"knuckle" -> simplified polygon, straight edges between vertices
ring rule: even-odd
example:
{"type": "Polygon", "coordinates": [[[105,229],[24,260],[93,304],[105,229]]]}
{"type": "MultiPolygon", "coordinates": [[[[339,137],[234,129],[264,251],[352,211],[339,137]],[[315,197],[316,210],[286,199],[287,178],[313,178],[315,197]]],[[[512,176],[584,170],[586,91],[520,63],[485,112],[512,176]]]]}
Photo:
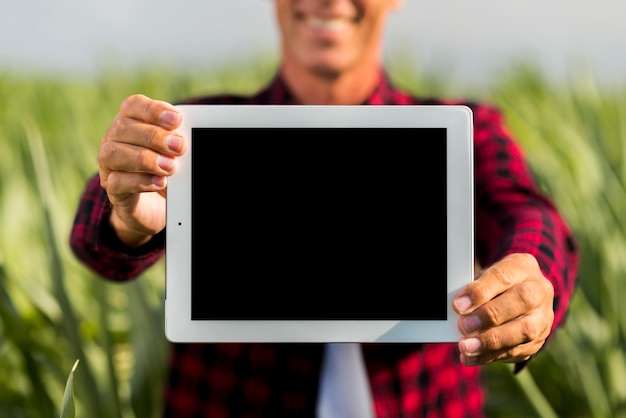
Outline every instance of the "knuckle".
{"type": "Polygon", "coordinates": [[[110,174],[105,173],[102,171],[100,171],[99,175],[100,185],[105,191],[109,182],[110,174]]]}
{"type": "Polygon", "coordinates": [[[541,331],[541,336],[547,338],[551,330],[552,326],[553,325],[555,316],[552,307],[548,307],[548,308],[544,310],[544,312],[542,316],[542,321],[543,327],[541,331]]]}
{"type": "Polygon", "coordinates": [[[522,339],[524,342],[528,342],[533,341],[541,337],[545,327],[540,326],[536,321],[532,321],[531,318],[526,317],[521,319],[521,325],[522,339]]]}
{"type": "Polygon", "coordinates": [[[122,100],[120,107],[119,116],[126,118],[148,121],[153,121],[156,117],[158,120],[158,116],[154,116],[158,109],[158,102],[151,100],[149,100],[147,96],[140,94],[134,94],[122,100]]]}
{"type": "Polygon", "coordinates": [[[502,347],[502,342],[498,335],[498,333],[494,332],[490,332],[484,334],[481,338],[481,346],[483,347],[483,351],[488,351],[497,350],[502,347]]]}
{"type": "Polygon", "coordinates": [[[553,310],[549,309],[546,312],[540,315],[531,315],[521,318],[521,337],[524,342],[539,341],[544,341],[549,335],[553,321],[554,315],[553,310]]]}
{"type": "Polygon", "coordinates": [[[491,325],[500,325],[503,321],[504,316],[505,314],[498,304],[492,303],[488,303],[483,308],[483,321],[491,325]]]}
{"type": "Polygon", "coordinates": [[[120,112],[125,113],[136,106],[137,104],[141,102],[144,96],[140,94],[134,94],[129,96],[122,100],[120,107],[120,112]]]}
{"type": "Polygon", "coordinates": [[[517,264],[523,265],[529,268],[538,268],[538,263],[535,257],[528,253],[517,253],[507,256],[517,264]]]}
{"type": "Polygon", "coordinates": [[[149,114],[153,114],[151,113],[160,109],[160,105],[159,102],[152,100],[148,100],[144,102],[144,110],[149,114]]]}
{"type": "Polygon", "coordinates": [[[516,291],[520,299],[526,310],[531,309],[538,305],[543,297],[541,292],[537,292],[531,284],[527,283],[522,283],[516,287],[516,291]]]}
{"type": "Polygon", "coordinates": [[[547,295],[548,295],[550,299],[554,299],[554,285],[548,280],[544,278],[540,279],[540,283],[543,287],[542,291],[547,295]]]}
{"type": "Polygon", "coordinates": [[[491,268],[491,272],[501,284],[502,286],[506,288],[510,287],[513,282],[513,278],[511,274],[509,274],[499,263],[491,268]]]}
{"type": "Polygon", "coordinates": [[[154,156],[149,152],[142,151],[135,154],[136,156],[137,161],[136,162],[138,167],[147,167],[145,168],[157,166],[156,165],[156,164],[154,156]]]}
{"type": "Polygon", "coordinates": [[[101,141],[101,145],[115,141],[115,139],[123,136],[127,130],[127,125],[124,118],[123,118],[118,115],[109,126],[106,131],[101,141]]]}
{"type": "Polygon", "coordinates": [[[131,109],[137,101],[138,99],[138,95],[131,95],[122,100],[121,104],[119,109],[122,114],[128,113],[129,109],[131,109]]]}
{"type": "Polygon", "coordinates": [[[110,199],[118,193],[121,187],[121,180],[119,175],[115,172],[112,172],[105,176],[101,176],[101,185],[106,192],[110,199]]]}
{"type": "Polygon", "coordinates": [[[511,348],[512,349],[507,350],[507,356],[511,362],[516,362],[523,361],[529,359],[532,355],[536,354],[543,345],[543,341],[539,342],[534,341],[528,343],[520,344],[511,348]]]}
{"type": "Polygon", "coordinates": [[[145,136],[146,146],[152,149],[161,149],[164,148],[160,146],[161,142],[161,136],[159,130],[152,127],[148,129],[147,129],[145,133],[145,136]]]}
{"type": "Polygon", "coordinates": [[[100,166],[105,166],[107,161],[110,160],[111,156],[115,153],[115,147],[114,143],[108,142],[103,142],[99,149],[98,156],[98,161],[100,166]]]}
{"type": "Polygon", "coordinates": [[[484,282],[479,280],[475,280],[477,281],[472,282],[469,288],[473,300],[478,301],[485,301],[489,299],[488,294],[488,289],[484,286],[486,286],[484,282]]]}
{"type": "Polygon", "coordinates": [[[504,351],[497,356],[496,359],[507,363],[511,363],[519,361],[524,358],[526,358],[529,356],[526,353],[527,348],[523,345],[519,345],[508,350],[504,351]]]}

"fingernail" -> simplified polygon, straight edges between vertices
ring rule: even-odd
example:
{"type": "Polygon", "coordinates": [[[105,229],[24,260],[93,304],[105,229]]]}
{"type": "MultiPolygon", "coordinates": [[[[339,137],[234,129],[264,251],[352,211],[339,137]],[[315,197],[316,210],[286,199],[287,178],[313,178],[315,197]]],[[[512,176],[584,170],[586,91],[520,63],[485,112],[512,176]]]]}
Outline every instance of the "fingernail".
{"type": "Polygon", "coordinates": [[[462,342],[465,348],[463,351],[466,356],[469,354],[476,354],[480,353],[481,347],[481,343],[479,339],[477,338],[468,338],[462,342]]]}
{"type": "Polygon", "coordinates": [[[172,134],[174,135],[169,135],[166,139],[166,143],[168,147],[171,151],[178,152],[181,150],[183,142],[183,138],[181,136],[172,134]]]}
{"type": "Polygon", "coordinates": [[[160,168],[166,171],[169,171],[173,169],[174,165],[174,159],[163,156],[159,156],[157,160],[157,163],[160,168]]]}
{"type": "Polygon", "coordinates": [[[469,333],[475,332],[476,331],[480,329],[481,325],[481,320],[476,315],[473,315],[462,318],[462,323],[465,330],[469,333]]]}
{"type": "Polygon", "coordinates": [[[178,118],[178,114],[176,112],[167,110],[163,112],[161,116],[161,121],[169,125],[174,125],[176,122],[178,118]]]}
{"type": "Polygon", "coordinates": [[[454,302],[459,311],[463,312],[471,307],[472,303],[471,299],[469,296],[465,295],[455,299],[454,302]]]}
{"type": "Polygon", "coordinates": [[[165,178],[166,177],[162,176],[153,175],[151,179],[153,184],[158,187],[164,187],[166,184],[165,178]]]}

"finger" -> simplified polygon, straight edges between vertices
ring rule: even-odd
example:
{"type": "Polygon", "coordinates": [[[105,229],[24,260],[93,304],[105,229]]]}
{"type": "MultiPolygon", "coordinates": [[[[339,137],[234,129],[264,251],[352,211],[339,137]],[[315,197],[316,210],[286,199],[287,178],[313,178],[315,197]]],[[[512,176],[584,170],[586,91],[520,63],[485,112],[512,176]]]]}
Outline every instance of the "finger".
{"type": "MultiPolygon", "coordinates": [[[[533,356],[524,354],[516,355],[509,351],[504,350],[497,353],[490,353],[489,355],[473,356],[465,356],[464,354],[460,354],[460,359],[461,363],[467,366],[475,366],[489,364],[498,361],[505,363],[517,363],[525,361],[531,358],[533,356]]],[[[535,351],[537,350],[530,349],[527,351],[535,351]]]]}
{"type": "Polygon", "coordinates": [[[178,161],[172,157],[160,154],[150,149],[134,145],[126,144],[118,142],[110,142],[102,144],[100,148],[98,160],[101,168],[105,173],[113,171],[136,172],[160,176],[170,175],[174,173],[178,165],[178,161]]]}
{"type": "MultiPolygon", "coordinates": [[[[460,316],[458,321],[459,329],[464,336],[472,335],[484,329],[495,327],[505,323],[531,311],[542,307],[542,303],[547,300],[551,300],[551,287],[546,286],[547,280],[530,280],[519,284],[508,290],[469,314],[460,316]]],[[[550,308],[546,310],[552,312],[550,308]]]]}
{"type": "Polygon", "coordinates": [[[177,128],[182,123],[182,115],[174,106],[164,101],[155,100],[151,99],[144,95],[138,94],[127,97],[120,106],[120,116],[143,122],[151,125],[155,125],[170,130],[177,128]]]}
{"type": "Polygon", "coordinates": [[[178,156],[184,153],[186,146],[184,139],[180,134],[175,131],[169,131],[158,126],[152,125],[127,118],[121,118],[118,116],[114,122],[110,126],[101,142],[101,147],[109,143],[122,143],[136,145],[154,150],[159,153],[167,155],[178,156]]]}
{"type": "Polygon", "coordinates": [[[508,362],[520,361],[537,353],[544,344],[549,333],[551,321],[545,321],[540,311],[533,311],[531,314],[525,315],[503,325],[489,330],[475,336],[461,339],[458,344],[459,351],[465,360],[464,364],[485,364],[496,360],[508,362]]]}
{"type": "Polygon", "coordinates": [[[473,312],[476,309],[527,278],[535,274],[539,269],[536,259],[532,255],[526,254],[511,254],[483,271],[476,280],[464,287],[462,291],[456,295],[453,301],[453,308],[460,314],[465,314],[473,312]]]}
{"type": "Polygon", "coordinates": [[[106,190],[110,201],[115,204],[125,200],[129,195],[146,192],[163,192],[167,185],[167,177],[152,175],[141,173],[133,173],[114,171],[109,174],[105,179],[101,178],[101,184],[106,190]]]}

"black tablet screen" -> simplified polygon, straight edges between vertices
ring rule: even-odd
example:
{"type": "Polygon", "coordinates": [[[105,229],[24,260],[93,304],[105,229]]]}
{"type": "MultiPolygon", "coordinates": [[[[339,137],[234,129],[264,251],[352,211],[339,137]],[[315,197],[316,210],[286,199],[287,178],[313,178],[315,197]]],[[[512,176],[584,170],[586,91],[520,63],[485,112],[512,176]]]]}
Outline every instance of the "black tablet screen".
{"type": "Polygon", "coordinates": [[[406,320],[443,320],[447,319],[446,231],[446,128],[194,128],[192,132],[192,320],[261,319],[323,320],[328,319],[406,320]]]}

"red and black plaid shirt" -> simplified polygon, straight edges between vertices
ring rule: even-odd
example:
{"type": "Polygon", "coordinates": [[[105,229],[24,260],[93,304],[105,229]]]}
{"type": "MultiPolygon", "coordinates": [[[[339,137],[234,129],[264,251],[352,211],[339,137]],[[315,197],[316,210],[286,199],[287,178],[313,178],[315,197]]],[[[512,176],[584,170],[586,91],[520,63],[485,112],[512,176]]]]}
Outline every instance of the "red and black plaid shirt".
{"type": "MultiPolygon", "coordinates": [[[[578,249],[568,227],[549,199],[538,190],[520,149],[504,126],[501,113],[489,105],[459,101],[443,101],[413,97],[392,87],[383,73],[377,88],[364,105],[466,104],[474,111],[474,126],[476,259],[481,266],[488,266],[509,253],[526,252],[536,256],[544,274],[553,284],[555,290],[553,330],[563,324],[578,272],[578,249]]],[[[180,418],[189,417],[314,417],[322,352],[322,344],[173,344],[164,401],[164,416],[180,418]]],[[[465,367],[460,362],[456,344],[362,344],[363,351],[378,417],[419,417],[440,418],[484,416],[485,395],[480,380],[480,367],[465,367]]],[[[157,235],[149,244],[138,250],[128,250],[117,239],[108,222],[110,204],[97,175],[88,181],[78,209],[70,239],[71,247],[78,258],[99,275],[114,281],[132,280],[164,255],[164,231],[157,235]]],[[[194,104],[297,104],[278,75],[267,87],[254,96],[226,95],[194,98],[184,102],[194,104]]]]}

